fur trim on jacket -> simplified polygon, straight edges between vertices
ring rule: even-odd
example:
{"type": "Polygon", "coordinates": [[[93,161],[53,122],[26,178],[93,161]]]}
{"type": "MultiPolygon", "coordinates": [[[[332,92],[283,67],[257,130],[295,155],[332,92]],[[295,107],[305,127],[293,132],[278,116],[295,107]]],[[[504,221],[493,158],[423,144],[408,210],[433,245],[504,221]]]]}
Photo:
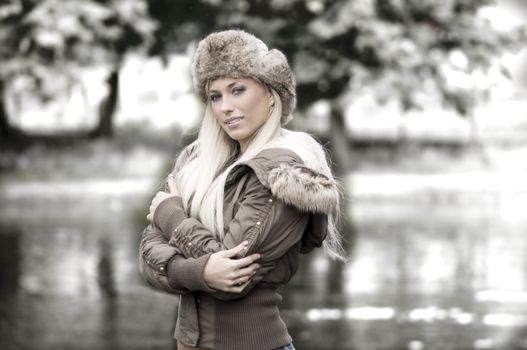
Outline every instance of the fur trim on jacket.
{"type": "Polygon", "coordinates": [[[335,213],[338,208],[339,202],[339,193],[335,181],[320,173],[304,165],[299,156],[289,149],[281,148],[271,148],[261,152],[254,158],[244,164],[251,167],[254,171],[263,185],[271,190],[272,194],[278,198],[304,212],[331,215],[335,213]]]}
{"type": "MultiPolygon", "coordinates": [[[[295,207],[301,211],[331,216],[336,215],[339,208],[340,197],[338,185],[334,179],[323,174],[321,170],[324,167],[320,164],[307,165],[301,154],[306,152],[306,147],[322,150],[319,144],[310,135],[300,132],[294,132],[283,129],[283,136],[270,147],[262,151],[253,158],[240,164],[231,170],[226,182],[234,181],[241,172],[240,166],[248,166],[253,169],[263,185],[271,190],[272,194],[286,203],[295,207]]],[[[174,173],[178,172],[183,166],[197,155],[198,145],[194,143],[186,148],[178,158],[175,165],[174,173]]],[[[307,150],[309,154],[315,150],[307,150]]]]}

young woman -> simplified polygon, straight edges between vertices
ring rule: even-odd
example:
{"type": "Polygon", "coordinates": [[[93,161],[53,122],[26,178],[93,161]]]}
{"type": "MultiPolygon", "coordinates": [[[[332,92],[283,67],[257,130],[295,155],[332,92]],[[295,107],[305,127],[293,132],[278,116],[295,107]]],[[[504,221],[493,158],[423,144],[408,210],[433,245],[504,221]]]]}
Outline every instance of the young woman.
{"type": "Polygon", "coordinates": [[[295,104],[295,84],[292,72],[284,55],[278,50],[269,50],[264,43],[252,35],[240,30],[230,30],[211,34],[199,43],[192,65],[194,89],[207,106],[198,138],[180,154],[164,189],[153,199],[147,219],[152,222],[144,231],[140,247],[140,268],[147,282],[156,288],[180,295],[175,337],[178,341],[178,349],[251,349],[255,350],[294,349],[291,338],[279,314],[278,305],[282,299],[276,289],[290,280],[296,271],[299,253],[307,253],[323,244],[333,256],[341,257],[340,237],[336,229],[339,207],[339,192],[322,148],[310,135],[281,128],[290,120],[295,104]]]}

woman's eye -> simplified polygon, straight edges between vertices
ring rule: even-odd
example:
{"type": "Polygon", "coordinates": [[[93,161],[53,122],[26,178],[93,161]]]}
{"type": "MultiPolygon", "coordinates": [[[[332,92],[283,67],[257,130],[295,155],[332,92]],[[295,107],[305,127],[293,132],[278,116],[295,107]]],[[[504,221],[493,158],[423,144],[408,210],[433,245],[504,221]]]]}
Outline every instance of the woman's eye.
{"type": "Polygon", "coordinates": [[[214,102],[220,99],[221,96],[219,95],[214,94],[216,95],[211,95],[210,98],[211,101],[214,102]]]}
{"type": "Polygon", "coordinates": [[[233,94],[236,95],[240,94],[245,91],[245,88],[243,87],[237,87],[233,89],[233,94]]]}

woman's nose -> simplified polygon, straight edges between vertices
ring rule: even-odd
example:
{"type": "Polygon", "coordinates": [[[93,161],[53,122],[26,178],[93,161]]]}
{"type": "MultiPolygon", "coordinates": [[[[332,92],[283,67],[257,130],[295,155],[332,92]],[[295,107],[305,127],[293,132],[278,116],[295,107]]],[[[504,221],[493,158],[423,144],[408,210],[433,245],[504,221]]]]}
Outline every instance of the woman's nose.
{"type": "Polygon", "coordinates": [[[228,98],[223,98],[222,101],[221,107],[221,111],[224,113],[228,113],[231,112],[234,108],[232,104],[228,98]]]}

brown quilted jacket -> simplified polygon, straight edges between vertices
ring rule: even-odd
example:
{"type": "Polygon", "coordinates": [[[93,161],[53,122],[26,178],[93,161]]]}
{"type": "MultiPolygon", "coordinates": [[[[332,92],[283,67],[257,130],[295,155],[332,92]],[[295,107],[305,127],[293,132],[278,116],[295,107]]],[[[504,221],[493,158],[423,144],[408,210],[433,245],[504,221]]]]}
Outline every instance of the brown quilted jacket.
{"type": "MultiPolygon", "coordinates": [[[[276,290],[279,285],[287,283],[296,272],[299,253],[307,253],[316,247],[320,247],[327,233],[327,217],[337,210],[338,196],[336,184],[325,176],[305,166],[299,156],[290,150],[283,148],[272,148],[263,151],[251,160],[237,166],[230,172],[226,182],[224,207],[225,237],[220,241],[197,220],[187,216],[179,196],[164,200],[157,208],[153,223],[145,228],[140,246],[140,269],[147,282],[154,287],[163,291],[181,295],[175,337],[184,344],[209,349],[273,349],[287,344],[292,341],[278,312],[278,305],[281,299],[276,290]],[[257,252],[264,255],[259,262],[262,266],[248,287],[241,294],[227,293],[213,290],[207,286],[202,277],[202,271],[211,253],[232,248],[245,240],[250,242],[244,256],[257,252]]],[[[193,148],[187,148],[177,160],[175,171],[182,167],[193,155],[193,148]]]]}

